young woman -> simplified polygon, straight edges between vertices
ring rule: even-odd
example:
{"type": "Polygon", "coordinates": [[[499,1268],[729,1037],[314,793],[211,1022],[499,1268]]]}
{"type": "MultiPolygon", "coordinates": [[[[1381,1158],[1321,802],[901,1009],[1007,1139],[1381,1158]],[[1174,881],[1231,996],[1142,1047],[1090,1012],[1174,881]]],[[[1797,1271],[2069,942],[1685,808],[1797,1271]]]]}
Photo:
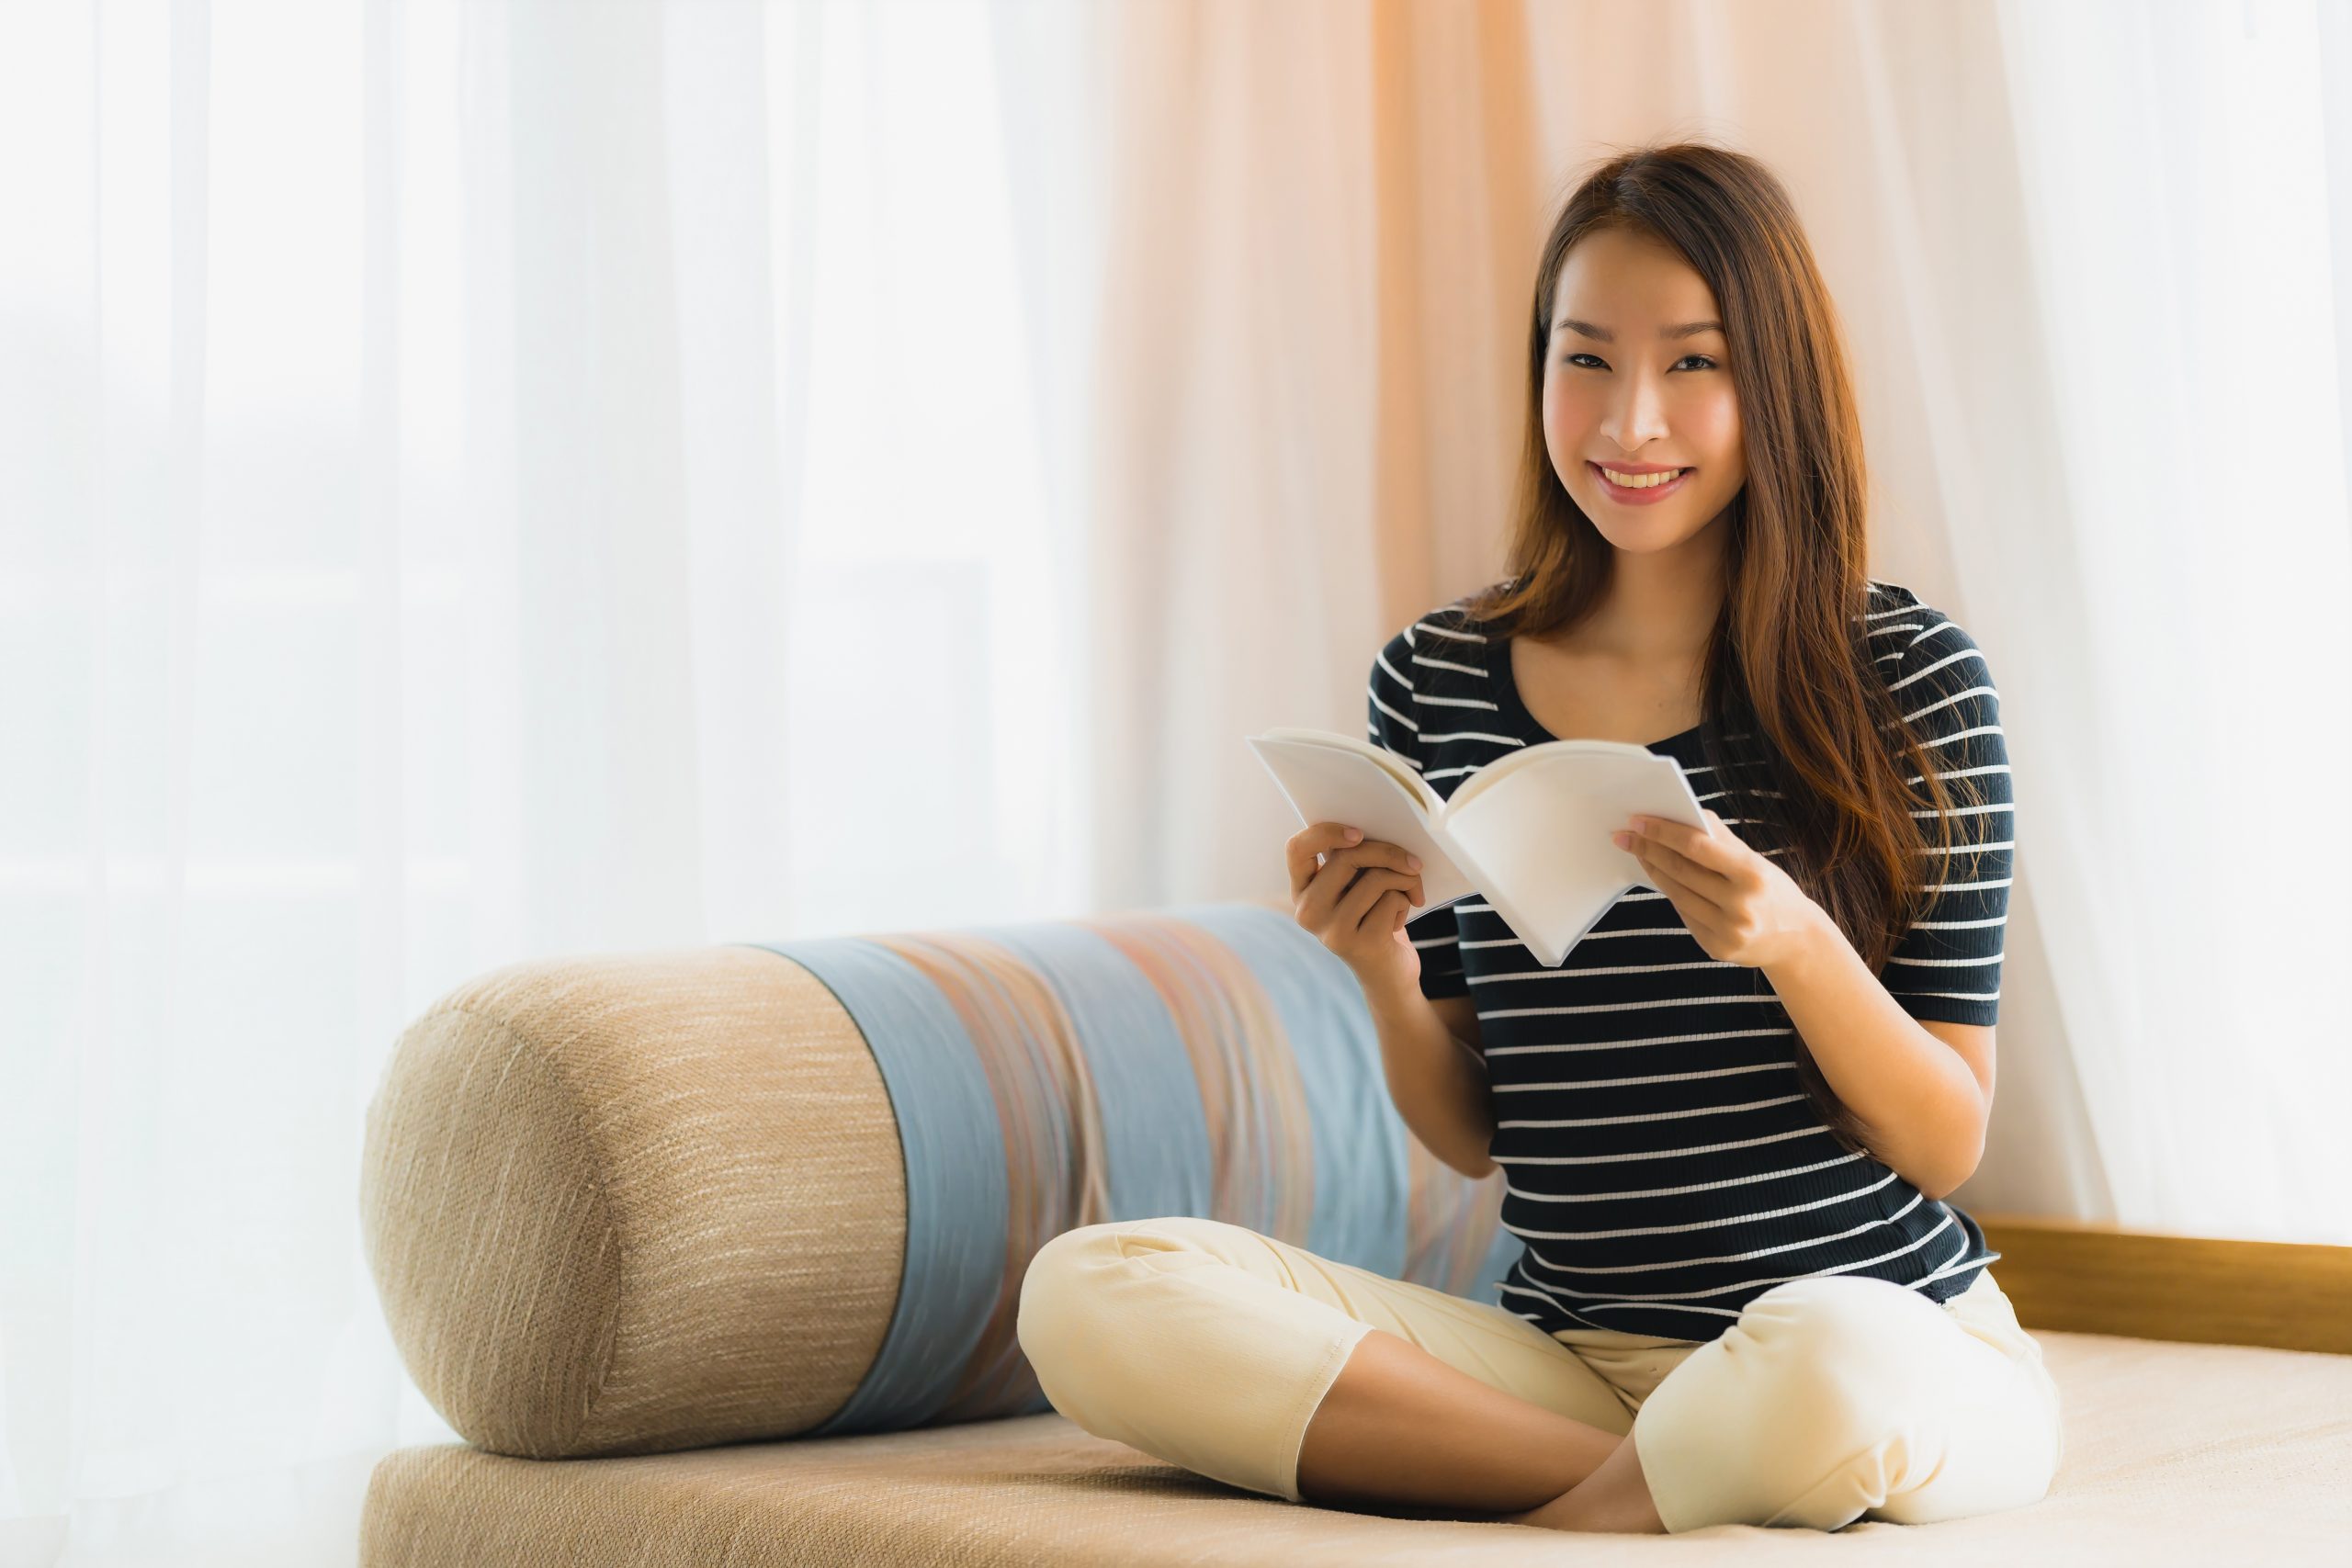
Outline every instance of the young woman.
{"type": "Polygon", "coordinates": [[[1502,1224],[1526,1244],[1493,1306],[1336,1263],[1240,1227],[1188,1217],[1080,1227],[1042,1248],[1023,1282],[1022,1339],[1055,1405],[1083,1426],[1217,1478],[1299,1502],[1588,1530],[1681,1531],[1725,1522],[1836,1529],[1860,1517],[1915,1523],[2014,1507],[2042,1497],[2064,1450],[2058,1392],[1992,1275],[1983,1230],[1944,1197],[1977,1166],[1994,1088],[1994,1024],[2014,838],[2009,775],[1991,670],[1964,630],[1906,590],[1866,577],[1865,467],[1830,301],[1784,188],[1750,157],[1688,143],[1618,156],[1574,191],[1544,244],[1528,324],[1528,414],[1511,577],[1425,615],[1387,640],[1370,671],[1369,733],[1444,794],[1513,749],[1571,735],[1639,743],[1682,764],[1706,813],[1705,828],[1636,819],[1617,835],[1658,890],[1623,896],[1557,970],[1545,970],[1478,897],[1420,915],[1417,862],[1340,824],[1313,824],[1287,846],[1297,919],[1351,966],[1378,1023],[1389,1091],[1416,1137],[1467,1176],[1503,1172],[1502,1224]],[[1074,1302],[1118,1332],[1044,1332],[1074,1302]]]}

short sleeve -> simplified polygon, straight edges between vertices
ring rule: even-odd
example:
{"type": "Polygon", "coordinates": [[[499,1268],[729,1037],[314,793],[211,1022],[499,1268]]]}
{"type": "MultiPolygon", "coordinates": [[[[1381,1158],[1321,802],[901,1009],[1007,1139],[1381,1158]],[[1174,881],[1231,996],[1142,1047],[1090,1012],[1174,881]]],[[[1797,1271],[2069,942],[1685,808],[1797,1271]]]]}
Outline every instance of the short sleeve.
{"type": "MultiPolygon", "coordinates": [[[[1954,799],[1949,852],[1939,848],[1934,823],[1927,823],[1930,855],[1947,855],[1951,863],[1942,890],[1894,949],[1880,976],[1889,992],[1915,1019],[1990,1026],[1996,1022],[2015,841],[2012,784],[1995,679],[1982,651],[1964,630],[1939,613],[1923,606],[1903,619],[1917,622],[1890,675],[1891,689],[1946,786],[1973,786],[1976,800],[1954,799]]],[[[1905,769],[1921,818],[1931,815],[1934,803],[1923,780],[1905,769]]]]}
{"type": "MultiPolygon", "coordinates": [[[[1368,739],[1403,761],[1419,773],[1424,768],[1418,743],[1419,724],[1413,698],[1414,632],[1409,626],[1393,637],[1375,658],[1368,680],[1368,739]]],[[[1405,930],[1420,957],[1419,989],[1431,999],[1467,996],[1468,986],[1461,956],[1459,926],[1453,904],[1409,918],[1405,930]]]]}

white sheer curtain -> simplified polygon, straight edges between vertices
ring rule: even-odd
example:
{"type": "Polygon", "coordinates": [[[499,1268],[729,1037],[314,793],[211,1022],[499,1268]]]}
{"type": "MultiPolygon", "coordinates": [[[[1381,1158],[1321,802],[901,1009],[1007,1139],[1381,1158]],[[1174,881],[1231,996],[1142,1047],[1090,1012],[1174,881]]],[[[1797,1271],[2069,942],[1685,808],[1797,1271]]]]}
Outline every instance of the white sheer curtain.
{"type": "Polygon", "coordinates": [[[1237,738],[1264,722],[1352,724],[1371,649],[1408,614],[1493,577],[1516,420],[1516,325],[1543,221],[1570,174],[1609,146],[1690,132],[1739,144],[1784,172],[1851,326],[1883,505],[1877,570],[1953,610],[1994,658],[2023,809],[1994,1147],[1966,1201],[2212,1234],[2352,1241],[2345,842],[2303,820],[2343,778],[2352,349],[2352,44],[2342,7],[2301,3],[1376,6],[1358,0],[568,5],[414,0],[42,0],[0,22],[0,1562],[347,1562],[366,1472],[386,1448],[446,1437],[390,1348],[355,1235],[359,1113],[398,1029],[469,975],[534,954],[1039,918],[1193,897],[1274,897],[1285,814],[1237,738]]]}
{"type": "Polygon", "coordinates": [[[2352,949],[2352,845],[2325,815],[2352,767],[2344,604],[2352,601],[2345,348],[2352,289],[2352,143],[2343,109],[2352,81],[2345,7],[2300,0],[2225,5],[2015,4],[1999,6],[1991,34],[1915,29],[1890,10],[1879,51],[1884,220],[1909,233],[1893,286],[1909,297],[1901,369],[1927,430],[1895,487],[1950,566],[1949,603],[1993,653],[2017,777],[2021,852],[2001,1033],[2032,1052],[2023,1080],[2005,1080],[1984,1169],[1962,1200],[2193,1234],[2352,1243],[2352,1003],[2337,979],[2352,949]],[[1939,79],[1908,73],[1930,41],[1960,55],[1939,79]],[[1966,102],[2007,99],[2007,127],[1971,116],[1966,102]]]}
{"type": "Polygon", "coordinates": [[[2082,768],[2041,782],[2047,849],[2035,886],[2044,953],[2116,1210],[2124,1222],[2198,1234],[2352,1242],[2352,999],[2340,982],[2352,945],[2352,844],[2331,815],[2352,773],[2346,604],[2352,602],[2352,526],[2347,526],[2352,314],[2352,16],[2324,3],[2056,8],[2013,2],[2002,13],[2037,273],[2030,308],[2046,335],[2048,418],[2032,454],[2051,489],[1987,515],[1983,555],[1955,549],[1973,595],[1994,602],[2072,539],[2075,615],[2009,615],[2010,666],[2040,671],[2052,705],[2092,721],[2069,752],[2082,768]]]}
{"type": "Polygon", "coordinates": [[[1067,432],[1095,202],[1069,124],[1087,92],[1085,7],[311,0],[176,5],[48,0],[0,14],[0,1562],[349,1562],[367,1468],[389,1447],[448,1436],[403,1375],[357,1246],[356,1186],[362,1110],[395,1034],[435,998],[482,968],[537,954],[1037,918],[1081,904],[1073,638],[1085,540],[1071,531],[1067,432]]]}

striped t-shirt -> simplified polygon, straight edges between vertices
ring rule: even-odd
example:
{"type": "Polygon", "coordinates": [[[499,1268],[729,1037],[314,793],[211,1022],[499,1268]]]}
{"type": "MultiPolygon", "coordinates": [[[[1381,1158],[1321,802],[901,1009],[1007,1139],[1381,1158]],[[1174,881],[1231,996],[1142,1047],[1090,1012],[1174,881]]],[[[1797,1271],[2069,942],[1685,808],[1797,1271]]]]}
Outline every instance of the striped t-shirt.
{"type": "MultiPolygon", "coordinates": [[[[1719,1337],[1755,1296],[1789,1279],[1841,1272],[1886,1279],[1942,1303],[1972,1285],[1995,1253],[1973,1218],[1837,1139],[1802,1090],[1790,1017],[1760,968],[1711,959],[1664,894],[1639,887],[1622,896],[1557,969],[1545,969],[1477,894],[1409,920],[1426,996],[1475,998],[1497,1123],[1489,1154],[1504,1173],[1503,1224],[1527,1245],[1500,1287],[1502,1304],[1548,1332],[1597,1327],[1699,1343],[1719,1337]]],[[[1945,780],[1965,774],[1984,804],[1954,814],[1953,840],[1976,852],[1896,947],[1879,978],[1915,1018],[1990,1025],[1996,1019],[2013,841],[2010,781],[1996,688],[1984,657],[1962,628],[1902,587],[1872,581],[1864,619],[1873,659],[1945,780]]],[[[1444,797],[1486,764],[1523,746],[1555,739],[1525,708],[1510,672],[1507,641],[1470,617],[1466,597],[1429,614],[1388,640],[1370,671],[1369,738],[1415,768],[1444,797]]],[[[1694,728],[1647,746],[1682,764],[1697,798],[1762,854],[1782,853],[1770,825],[1727,812],[1694,728]]],[[[1923,779],[1908,774],[1921,818],[1930,815],[1923,779]]]]}

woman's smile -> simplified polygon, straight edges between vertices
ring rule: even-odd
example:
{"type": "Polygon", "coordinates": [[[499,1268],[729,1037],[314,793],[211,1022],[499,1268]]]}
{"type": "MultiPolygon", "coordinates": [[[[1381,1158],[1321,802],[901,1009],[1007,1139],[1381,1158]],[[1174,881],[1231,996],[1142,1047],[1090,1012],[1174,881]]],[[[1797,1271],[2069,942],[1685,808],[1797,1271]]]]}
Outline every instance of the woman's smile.
{"type": "Polygon", "coordinates": [[[1601,465],[1588,461],[1587,467],[1600,481],[1607,497],[1613,502],[1628,505],[1643,505],[1654,503],[1677,491],[1688,479],[1695,468],[1686,468],[1667,481],[1637,487],[1622,485],[1610,479],[1601,465]]]}

